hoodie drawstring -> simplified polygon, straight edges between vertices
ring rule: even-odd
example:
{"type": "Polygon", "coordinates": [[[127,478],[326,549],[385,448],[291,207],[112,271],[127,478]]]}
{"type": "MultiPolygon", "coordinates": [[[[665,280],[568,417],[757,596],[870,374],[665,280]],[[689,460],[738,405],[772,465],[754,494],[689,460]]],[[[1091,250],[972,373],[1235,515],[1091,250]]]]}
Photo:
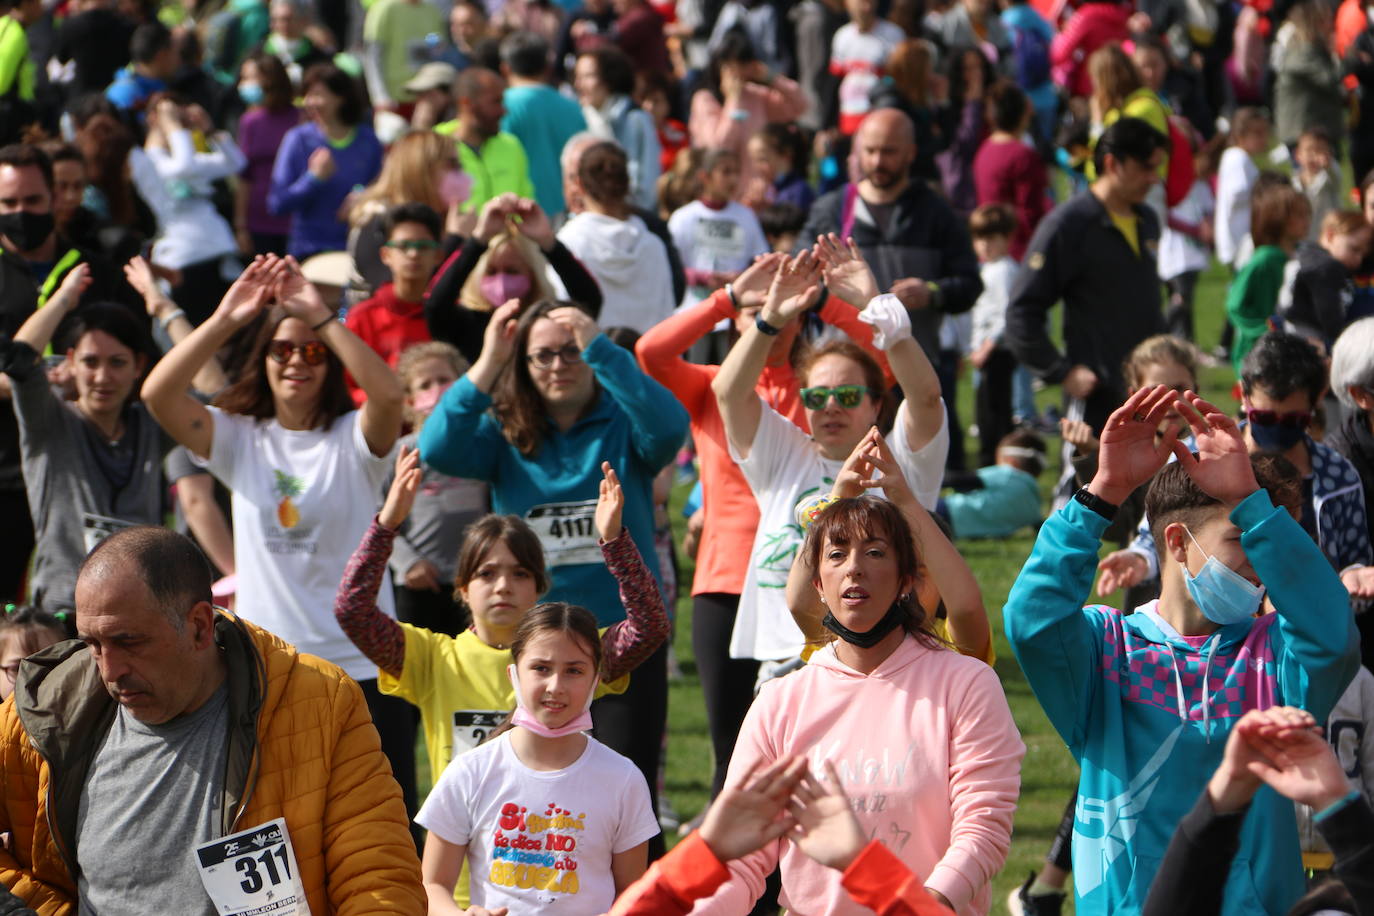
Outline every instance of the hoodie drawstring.
{"type": "MultiPolygon", "coordinates": [[[[1211,665],[1220,639],[1214,638],[1210,640],[1206,657],[1201,670],[1203,721],[1206,743],[1210,744],[1210,691],[1209,678],[1211,665]]],[[[1170,650],[1175,677],[1178,711],[1180,718],[1185,724],[1189,721],[1188,710],[1178,657],[1172,643],[1166,643],[1170,650]]]]}

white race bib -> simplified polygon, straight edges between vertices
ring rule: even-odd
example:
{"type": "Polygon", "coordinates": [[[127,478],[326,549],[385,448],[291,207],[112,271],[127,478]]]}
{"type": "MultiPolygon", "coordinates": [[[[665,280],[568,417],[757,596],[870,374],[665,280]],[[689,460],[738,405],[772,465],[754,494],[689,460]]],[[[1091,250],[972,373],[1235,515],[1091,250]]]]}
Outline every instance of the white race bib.
{"type": "Polygon", "coordinates": [[[310,912],[284,817],[269,822],[236,834],[206,843],[196,848],[195,853],[201,880],[219,916],[257,916],[262,913],[277,916],[309,916],[310,912]]]}
{"type": "Polygon", "coordinates": [[[456,757],[477,747],[506,717],[507,711],[483,710],[458,710],[453,713],[452,746],[452,757],[456,757]]]}
{"type": "Polygon", "coordinates": [[[594,517],[597,500],[539,505],[530,509],[525,520],[538,537],[544,549],[548,565],[552,567],[580,564],[601,564],[605,562],[599,547],[594,517]]]}

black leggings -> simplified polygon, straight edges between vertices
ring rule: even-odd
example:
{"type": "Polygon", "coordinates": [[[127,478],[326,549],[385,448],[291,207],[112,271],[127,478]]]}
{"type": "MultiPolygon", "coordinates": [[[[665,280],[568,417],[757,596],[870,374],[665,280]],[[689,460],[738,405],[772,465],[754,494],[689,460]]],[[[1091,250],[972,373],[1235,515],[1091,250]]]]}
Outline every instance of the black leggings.
{"type": "Polygon", "coordinates": [[[729,647],[740,598],[737,594],[709,593],[693,596],[692,644],[702,688],[714,758],[714,769],[711,793],[713,799],[721,791],[740,727],[753,698],[753,691],[760,663],[751,659],[730,658],[729,647]]]}
{"type": "MultiPolygon", "coordinates": [[[[372,720],[380,736],[381,746],[391,765],[393,775],[401,789],[412,833],[418,849],[422,848],[423,833],[413,820],[418,809],[417,802],[416,770],[414,750],[419,717],[415,706],[397,697],[384,695],[379,691],[377,678],[358,681],[368,705],[372,720]]],[[[437,782],[439,774],[435,773],[432,778],[437,782]]]]}
{"type": "Polygon", "coordinates": [[[1075,819],[1076,811],[1077,793],[1076,790],[1069,800],[1046,857],[1047,862],[1067,873],[1072,871],[1071,848],[1071,840],[1075,819]]]}
{"type": "MultiPolygon", "coordinates": [[[[649,658],[632,672],[628,689],[621,695],[605,695],[593,703],[594,736],[609,747],[634,762],[647,781],[655,816],[658,811],[658,781],[667,714],[667,665],[668,647],[666,641],[649,658]]],[[[661,833],[649,842],[649,856],[651,861],[661,857],[665,850],[661,833]]]]}

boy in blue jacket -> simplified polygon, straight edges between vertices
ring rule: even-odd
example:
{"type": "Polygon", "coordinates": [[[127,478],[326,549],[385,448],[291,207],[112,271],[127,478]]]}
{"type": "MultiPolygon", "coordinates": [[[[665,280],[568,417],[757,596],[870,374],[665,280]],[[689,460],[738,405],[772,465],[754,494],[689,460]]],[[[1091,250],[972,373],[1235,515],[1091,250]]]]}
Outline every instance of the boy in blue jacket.
{"type": "MultiPolygon", "coordinates": [[[[1275,507],[1258,484],[1236,422],[1190,391],[1182,396],[1163,386],[1138,391],[1112,414],[1102,435],[1098,474],[1046,523],[1003,609],[1007,635],[1035,693],[1081,767],[1072,849],[1077,913],[1137,916],[1175,828],[1222,757],[1230,729],[1246,711],[1280,705],[1301,706],[1322,722],[1356,671],[1359,647],[1346,591],[1319,549],[1287,511],[1275,507]],[[1081,607],[1092,585],[1102,534],[1120,502],[1153,476],[1146,507],[1163,564],[1161,597],[1129,614],[1103,606],[1081,607]],[[1174,404],[1192,426],[1197,454],[1181,446],[1174,428],[1156,441],[1156,431],[1174,404]],[[1266,589],[1278,613],[1254,618],[1266,589]]],[[[1256,796],[1228,877],[1224,914],[1284,914],[1304,890],[1293,806],[1266,788],[1256,796]]]]}

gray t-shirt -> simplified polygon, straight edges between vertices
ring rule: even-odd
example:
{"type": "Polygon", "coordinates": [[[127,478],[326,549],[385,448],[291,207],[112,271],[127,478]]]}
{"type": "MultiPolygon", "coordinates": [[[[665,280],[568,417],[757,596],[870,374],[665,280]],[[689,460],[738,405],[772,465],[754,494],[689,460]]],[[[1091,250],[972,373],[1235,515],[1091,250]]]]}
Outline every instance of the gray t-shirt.
{"type": "Polygon", "coordinates": [[[228,731],[227,686],[222,685],[200,709],[161,725],[144,725],[120,706],[111,727],[97,751],[80,798],[77,826],[79,913],[83,916],[140,916],[149,912],[173,913],[179,916],[214,916],[215,909],[199,878],[193,847],[220,835],[228,731]]]}

